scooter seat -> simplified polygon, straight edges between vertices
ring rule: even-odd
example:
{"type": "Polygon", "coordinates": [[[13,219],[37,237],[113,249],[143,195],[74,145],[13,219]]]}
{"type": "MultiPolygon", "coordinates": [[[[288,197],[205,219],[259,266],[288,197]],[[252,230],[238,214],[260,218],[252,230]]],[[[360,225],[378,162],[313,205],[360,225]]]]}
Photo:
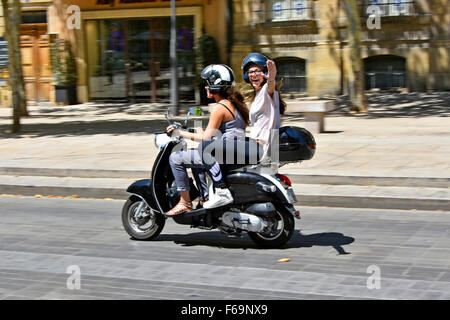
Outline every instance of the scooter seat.
{"type": "Polygon", "coordinates": [[[243,163],[245,164],[225,164],[221,166],[222,171],[225,172],[232,170],[238,169],[249,165],[247,164],[243,163]]]}
{"type": "MultiPolygon", "coordinates": [[[[260,159],[262,155],[263,151],[262,147],[255,141],[247,137],[245,139],[245,145],[243,141],[236,141],[234,148],[234,155],[231,160],[226,157],[222,158],[226,162],[221,164],[221,170],[224,172],[241,168],[250,165],[255,165],[260,163],[260,159]]],[[[212,153],[215,155],[215,152],[212,153]]]]}

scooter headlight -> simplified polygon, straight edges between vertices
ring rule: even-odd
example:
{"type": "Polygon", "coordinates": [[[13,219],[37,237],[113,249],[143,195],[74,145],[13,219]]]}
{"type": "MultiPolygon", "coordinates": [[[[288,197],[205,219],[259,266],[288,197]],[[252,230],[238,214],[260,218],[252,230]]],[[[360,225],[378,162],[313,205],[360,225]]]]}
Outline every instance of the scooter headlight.
{"type": "Polygon", "coordinates": [[[171,138],[164,133],[165,134],[160,133],[162,134],[155,134],[155,145],[159,148],[163,148],[168,144],[166,143],[170,142],[171,138]]]}

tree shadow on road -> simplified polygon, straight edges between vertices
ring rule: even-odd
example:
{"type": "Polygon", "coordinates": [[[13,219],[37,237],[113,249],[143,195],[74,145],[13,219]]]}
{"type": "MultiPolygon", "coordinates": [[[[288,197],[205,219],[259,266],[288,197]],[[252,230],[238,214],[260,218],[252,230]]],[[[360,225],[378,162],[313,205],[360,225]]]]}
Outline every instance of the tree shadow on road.
{"type": "MultiPolygon", "coordinates": [[[[77,137],[90,136],[102,134],[112,135],[137,134],[152,134],[158,132],[163,132],[167,128],[168,124],[164,117],[160,117],[163,119],[137,120],[107,120],[85,121],[69,121],[57,123],[46,123],[26,124],[22,125],[22,129],[19,133],[15,134],[6,133],[10,126],[9,124],[0,124],[0,138],[10,138],[10,139],[26,137],[30,138],[49,137],[77,137]]],[[[207,124],[207,120],[192,119],[188,121],[188,126],[193,126],[195,121],[202,121],[203,125],[207,124]]]]}
{"type": "MultiPolygon", "coordinates": [[[[123,101],[108,102],[96,101],[80,104],[59,106],[55,105],[41,106],[30,108],[30,118],[41,119],[39,118],[54,119],[77,117],[83,116],[84,114],[95,117],[115,115],[139,115],[160,114],[161,116],[166,113],[170,105],[170,102],[157,104],[147,103],[135,103],[123,101]]],[[[193,106],[194,102],[189,104],[183,104],[179,105],[179,112],[181,116],[185,115],[189,108],[193,106]]],[[[0,119],[12,119],[12,109],[8,114],[7,116],[4,115],[0,116],[0,119]]]]}
{"type": "MultiPolygon", "coordinates": [[[[0,113],[0,138],[61,137],[86,136],[100,134],[120,135],[125,134],[141,134],[159,132],[167,128],[167,121],[163,118],[169,104],[132,104],[124,102],[104,103],[93,102],[79,105],[67,106],[53,106],[41,107],[30,110],[30,118],[23,118],[21,126],[21,132],[14,134],[9,133],[12,122],[11,115],[5,116],[8,112],[0,113]]],[[[378,93],[367,93],[370,113],[364,114],[350,114],[348,109],[349,97],[345,96],[331,97],[335,104],[335,109],[327,113],[327,117],[355,117],[368,119],[393,118],[450,117],[450,92],[440,92],[432,93],[416,92],[408,93],[380,92],[378,93]]],[[[283,120],[284,125],[299,125],[298,121],[302,119],[304,114],[287,110],[283,120]]],[[[180,115],[178,121],[182,121],[190,106],[184,104],[180,109],[180,115]]],[[[196,121],[202,120],[205,126],[209,117],[206,115],[196,121]]],[[[328,131],[329,134],[338,133],[342,131],[328,131]]],[[[191,125],[197,118],[191,117],[191,125]]]]}
{"type": "MultiPolygon", "coordinates": [[[[134,104],[117,103],[115,104],[83,104],[85,105],[43,107],[35,110],[30,111],[30,117],[23,119],[20,132],[13,134],[9,133],[12,121],[11,116],[6,117],[4,116],[0,117],[0,138],[20,138],[25,137],[29,138],[48,137],[67,137],[88,136],[102,134],[114,135],[133,134],[150,134],[164,131],[168,125],[164,115],[167,110],[168,105],[134,104]],[[126,116],[140,116],[132,118],[126,118],[126,116]]],[[[191,116],[188,123],[188,127],[197,124],[201,120],[205,126],[208,120],[206,116],[191,116]]],[[[173,121],[183,122],[188,109],[187,106],[180,106],[180,113],[178,117],[173,117],[173,121]]]]}
{"type": "Polygon", "coordinates": [[[369,113],[365,114],[352,114],[348,112],[349,96],[340,96],[334,99],[335,109],[329,113],[329,115],[354,117],[371,119],[384,118],[404,118],[439,117],[450,117],[450,92],[436,92],[432,93],[416,92],[407,93],[385,92],[380,92],[376,93],[366,93],[366,98],[368,99],[369,113]]]}
{"type": "Polygon", "coordinates": [[[164,131],[167,126],[167,122],[162,120],[156,120],[121,120],[77,121],[69,121],[58,123],[47,123],[27,124],[23,125],[20,133],[16,134],[3,134],[9,127],[9,125],[0,125],[0,137],[7,138],[19,138],[25,135],[34,138],[47,136],[52,137],[90,136],[89,135],[105,134],[118,135],[127,134],[152,133],[164,131]]]}
{"type": "MultiPolygon", "coordinates": [[[[263,249],[255,244],[248,236],[247,234],[243,234],[240,238],[236,238],[228,237],[217,231],[213,232],[199,232],[182,235],[170,234],[160,234],[154,241],[171,241],[183,246],[207,246],[231,249],[263,249]]],[[[336,232],[326,232],[307,235],[303,235],[300,231],[296,230],[290,242],[278,249],[309,248],[315,246],[333,247],[339,255],[344,254],[351,254],[342,247],[354,242],[355,238],[336,232]]]]}

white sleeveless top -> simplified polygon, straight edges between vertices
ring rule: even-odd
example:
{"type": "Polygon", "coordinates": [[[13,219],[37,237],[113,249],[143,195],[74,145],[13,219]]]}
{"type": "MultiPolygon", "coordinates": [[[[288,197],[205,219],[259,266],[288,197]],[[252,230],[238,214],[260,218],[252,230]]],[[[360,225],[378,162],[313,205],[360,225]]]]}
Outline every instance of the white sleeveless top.
{"type": "Polygon", "coordinates": [[[250,138],[257,140],[264,140],[264,153],[261,162],[265,162],[270,148],[269,142],[272,129],[280,129],[280,115],[279,94],[277,90],[274,91],[273,98],[269,95],[267,88],[267,84],[266,82],[256,95],[251,105],[249,115],[251,123],[250,134],[250,138]]]}

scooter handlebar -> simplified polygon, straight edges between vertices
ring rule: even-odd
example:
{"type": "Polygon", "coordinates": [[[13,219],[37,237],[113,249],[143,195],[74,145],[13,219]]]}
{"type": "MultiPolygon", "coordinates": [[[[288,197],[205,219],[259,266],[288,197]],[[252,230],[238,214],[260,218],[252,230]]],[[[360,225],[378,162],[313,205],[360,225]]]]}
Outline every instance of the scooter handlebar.
{"type": "MultiPolygon", "coordinates": [[[[182,127],[182,125],[176,122],[175,122],[170,126],[172,126],[176,129],[181,129],[182,127]]],[[[169,132],[168,133],[166,129],[165,133],[170,137],[172,136],[172,132],[174,131],[169,132]]]]}
{"type": "MultiPolygon", "coordinates": [[[[178,123],[175,123],[171,125],[174,126],[175,129],[182,129],[192,133],[194,133],[197,131],[193,128],[188,128],[178,123]]],[[[166,129],[165,133],[170,137],[172,136],[173,131],[169,132],[168,133],[166,129]]]]}

